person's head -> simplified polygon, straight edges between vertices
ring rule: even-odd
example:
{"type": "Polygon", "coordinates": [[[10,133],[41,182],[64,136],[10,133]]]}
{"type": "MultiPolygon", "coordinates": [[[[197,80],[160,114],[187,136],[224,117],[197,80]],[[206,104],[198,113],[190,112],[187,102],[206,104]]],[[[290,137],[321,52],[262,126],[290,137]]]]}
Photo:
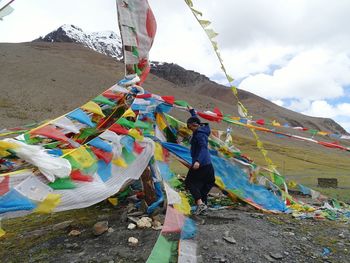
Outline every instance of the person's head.
{"type": "Polygon", "coordinates": [[[197,117],[190,117],[187,121],[187,128],[191,130],[193,132],[197,130],[199,128],[200,124],[200,119],[197,117]]]}

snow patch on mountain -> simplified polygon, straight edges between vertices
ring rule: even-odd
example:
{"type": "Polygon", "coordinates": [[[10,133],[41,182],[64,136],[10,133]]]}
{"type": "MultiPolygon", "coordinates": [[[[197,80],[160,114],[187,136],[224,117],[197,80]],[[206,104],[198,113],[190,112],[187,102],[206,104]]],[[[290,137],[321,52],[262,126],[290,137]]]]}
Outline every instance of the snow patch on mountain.
{"type": "Polygon", "coordinates": [[[112,31],[92,32],[84,32],[81,28],[71,25],[66,24],[51,32],[44,37],[41,37],[35,41],[56,42],[70,42],[82,44],[82,45],[98,52],[112,57],[118,59],[116,60],[121,60],[123,56],[122,53],[122,42],[120,37],[116,33],[112,31]]]}

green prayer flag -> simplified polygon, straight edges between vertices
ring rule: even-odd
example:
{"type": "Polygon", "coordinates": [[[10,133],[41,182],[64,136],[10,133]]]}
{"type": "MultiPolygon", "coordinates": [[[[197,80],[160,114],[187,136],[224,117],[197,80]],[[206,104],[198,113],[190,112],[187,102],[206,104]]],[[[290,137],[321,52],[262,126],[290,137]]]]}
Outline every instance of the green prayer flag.
{"type": "Polygon", "coordinates": [[[278,186],[280,186],[284,184],[285,182],[284,178],[281,176],[274,173],[273,175],[274,181],[274,183],[278,186]]]}
{"type": "Polygon", "coordinates": [[[85,139],[97,133],[97,132],[96,128],[85,128],[83,129],[82,129],[80,134],[78,138],[81,139],[85,139]]]}
{"type": "Polygon", "coordinates": [[[72,157],[69,155],[64,156],[63,158],[67,159],[70,163],[72,167],[72,170],[82,169],[81,165],[72,157]]]}
{"type": "Polygon", "coordinates": [[[48,184],[49,186],[55,190],[73,189],[77,187],[76,186],[71,180],[68,176],[67,178],[58,178],[53,182],[48,184]]]}
{"type": "Polygon", "coordinates": [[[41,139],[38,137],[30,137],[32,136],[28,133],[24,134],[24,139],[27,144],[31,145],[40,143],[42,139],[41,139]]]}
{"type": "Polygon", "coordinates": [[[136,158],[134,154],[133,153],[129,153],[125,147],[123,147],[122,152],[123,159],[124,159],[127,164],[131,164],[136,158]]]}
{"type": "Polygon", "coordinates": [[[310,129],[309,132],[313,135],[315,135],[319,132],[316,130],[310,129]]]}
{"type": "Polygon", "coordinates": [[[107,98],[101,95],[98,96],[92,100],[93,102],[98,103],[105,104],[111,106],[115,106],[116,104],[116,103],[111,101],[107,98]]]}
{"type": "Polygon", "coordinates": [[[177,255],[178,241],[169,241],[161,234],[158,239],[153,249],[152,250],[151,254],[146,262],[147,263],[176,263],[177,261],[177,255]]]}
{"type": "Polygon", "coordinates": [[[135,123],[124,118],[120,118],[116,123],[128,128],[135,128],[135,123]]]}
{"type": "Polygon", "coordinates": [[[134,125],[135,128],[138,128],[148,130],[152,128],[152,124],[150,123],[145,122],[138,120],[137,120],[134,125]]]}
{"type": "Polygon", "coordinates": [[[61,143],[58,141],[54,142],[52,142],[45,145],[44,144],[44,148],[48,149],[52,149],[57,148],[57,146],[61,143]]]}
{"type": "Polygon", "coordinates": [[[177,100],[173,103],[176,105],[184,107],[190,106],[189,105],[186,101],[182,100],[177,100]]]}

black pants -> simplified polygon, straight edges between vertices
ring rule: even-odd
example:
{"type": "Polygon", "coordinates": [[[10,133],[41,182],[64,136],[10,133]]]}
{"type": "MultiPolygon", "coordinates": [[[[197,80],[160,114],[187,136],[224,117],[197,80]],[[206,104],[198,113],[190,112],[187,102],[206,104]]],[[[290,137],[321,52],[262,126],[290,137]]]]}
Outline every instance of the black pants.
{"type": "Polygon", "coordinates": [[[185,184],[187,189],[188,189],[195,200],[196,201],[200,199],[205,203],[207,204],[207,196],[212,187],[215,185],[215,180],[214,169],[211,163],[202,167],[200,167],[196,170],[195,170],[191,168],[190,169],[185,180],[185,184]]]}

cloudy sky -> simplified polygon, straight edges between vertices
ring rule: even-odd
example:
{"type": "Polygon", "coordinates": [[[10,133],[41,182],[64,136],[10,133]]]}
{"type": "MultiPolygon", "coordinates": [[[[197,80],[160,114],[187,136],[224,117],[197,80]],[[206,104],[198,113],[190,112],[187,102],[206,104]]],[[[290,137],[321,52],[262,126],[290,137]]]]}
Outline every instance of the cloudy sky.
{"type": "MultiPolygon", "coordinates": [[[[346,129],[350,131],[350,33],[349,0],[215,0],[194,0],[195,6],[204,13],[204,19],[212,20],[212,27],[220,34],[217,38],[224,61],[230,74],[235,78],[238,87],[252,92],[287,108],[312,116],[329,117],[339,122],[346,129]]],[[[0,42],[24,42],[42,36],[64,24],[74,24],[86,31],[117,30],[115,0],[62,0],[58,1],[36,0],[16,0],[12,5],[15,10],[12,14],[0,22],[0,42]]],[[[198,71],[221,83],[225,83],[220,67],[208,41],[183,0],[149,0],[158,21],[158,34],[150,56],[152,60],[175,62],[186,68],[198,71]]],[[[9,0],[0,0],[3,4],[9,0]]]]}

